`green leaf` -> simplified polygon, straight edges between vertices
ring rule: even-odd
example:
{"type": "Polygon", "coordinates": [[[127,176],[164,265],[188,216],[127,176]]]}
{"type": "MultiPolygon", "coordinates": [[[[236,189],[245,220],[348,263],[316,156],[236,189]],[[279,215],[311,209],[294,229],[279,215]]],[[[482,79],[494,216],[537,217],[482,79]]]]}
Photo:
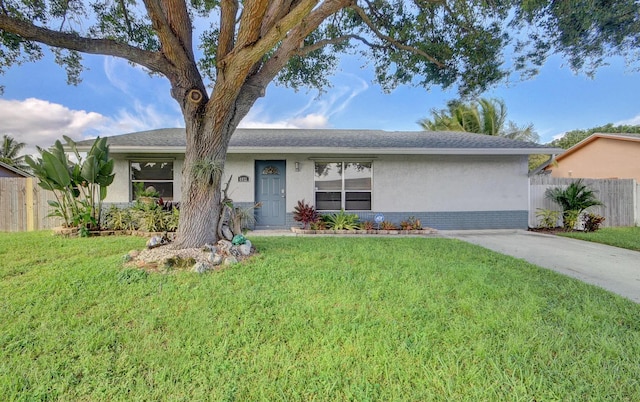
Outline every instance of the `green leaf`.
{"type": "Polygon", "coordinates": [[[81,175],[87,182],[91,183],[95,183],[98,175],[98,164],[95,155],[89,155],[82,165],[81,170],[81,175]]]}
{"type": "Polygon", "coordinates": [[[107,195],[107,188],[109,187],[103,186],[101,185],[99,189],[100,191],[100,199],[101,201],[105,199],[107,195]]]}
{"type": "Polygon", "coordinates": [[[67,187],[71,185],[71,177],[68,170],[68,167],[64,164],[57,158],[52,153],[44,151],[43,155],[43,166],[45,171],[48,178],[62,188],[67,187]]]}

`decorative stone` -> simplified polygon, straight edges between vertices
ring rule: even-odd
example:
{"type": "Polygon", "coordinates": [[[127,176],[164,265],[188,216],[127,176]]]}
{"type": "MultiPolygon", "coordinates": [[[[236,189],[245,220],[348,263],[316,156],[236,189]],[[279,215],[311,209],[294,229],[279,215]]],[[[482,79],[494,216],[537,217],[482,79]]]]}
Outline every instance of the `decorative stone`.
{"type": "Polygon", "coordinates": [[[232,240],[232,244],[238,246],[246,243],[246,239],[243,234],[238,234],[234,236],[232,240]]]}
{"type": "Polygon", "coordinates": [[[244,244],[238,246],[238,250],[242,256],[247,256],[251,254],[251,246],[246,244],[244,244]]]}
{"type": "Polygon", "coordinates": [[[224,259],[224,265],[234,265],[238,263],[238,261],[236,257],[232,256],[229,256],[224,259]]]}
{"type": "Polygon", "coordinates": [[[232,247],[232,243],[230,241],[222,239],[218,241],[217,246],[218,253],[223,255],[227,255],[229,254],[232,247]]]}
{"type": "Polygon", "coordinates": [[[222,228],[222,234],[224,238],[230,241],[232,240],[234,236],[231,230],[228,225],[223,225],[222,228]]]}
{"type": "Polygon", "coordinates": [[[208,265],[202,262],[198,262],[193,266],[192,270],[193,272],[200,273],[200,274],[205,273],[208,269],[208,265]]]}
{"type": "Polygon", "coordinates": [[[130,250],[128,253],[128,254],[132,259],[136,258],[140,254],[140,250],[130,250]]]}
{"type": "Polygon", "coordinates": [[[209,259],[210,263],[214,266],[216,266],[220,265],[223,261],[224,257],[222,255],[213,253],[210,257],[209,259]]]}
{"type": "Polygon", "coordinates": [[[215,245],[210,244],[206,244],[202,247],[203,251],[208,251],[214,253],[218,250],[217,249],[215,245]]]}
{"type": "Polygon", "coordinates": [[[252,248],[252,244],[250,240],[246,239],[245,244],[246,245],[251,249],[252,248]]]}
{"type": "Polygon", "coordinates": [[[168,239],[164,236],[153,236],[147,241],[146,246],[149,249],[155,248],[169,243],[168,239]]]}

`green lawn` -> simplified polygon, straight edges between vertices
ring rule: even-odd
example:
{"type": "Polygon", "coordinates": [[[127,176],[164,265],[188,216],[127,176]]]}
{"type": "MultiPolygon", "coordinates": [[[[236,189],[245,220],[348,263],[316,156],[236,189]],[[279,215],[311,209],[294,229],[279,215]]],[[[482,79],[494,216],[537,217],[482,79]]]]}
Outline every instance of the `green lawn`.
{"type": "Polygon", "coordinates": [[[298,238],[292,237],[250,238],[261,252],[253,261],[204,276],[184,271],[163,275],[122,268],[121,258],[129,249],[142,247],[145,239],[124,237],[62,239],[45,232],[0,235],[0,394],[3,400],[152,400],[191,401],[214,400],[364,401],[493,400],[516,401],[583,400],[637,400],[640,393],[640,305],[527,263],[455,240],[435,238],[298,238]]]}
{"type": "Polygon", "coordinates": [[[559,233],[560,235],[593,242],[601,243],[609,245],[637,251],[640,251],[640,227],[612,227],[608,228],[603,228],[595,232],[577,232],[559,233]]]}

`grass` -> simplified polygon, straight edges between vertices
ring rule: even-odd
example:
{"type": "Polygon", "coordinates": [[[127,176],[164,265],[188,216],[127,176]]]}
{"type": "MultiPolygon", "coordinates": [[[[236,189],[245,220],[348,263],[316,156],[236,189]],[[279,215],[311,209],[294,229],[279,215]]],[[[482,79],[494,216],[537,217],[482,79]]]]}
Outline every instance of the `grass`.
{"type": "Polygon", "coordinates": [[[575,232],[557,233],[560,235],[577,239],[605,244],[617,247],[624,248],[631,250],[640,251],[640,227],[608,227],[606,228],[602,228],[595,232],[575,232]]]}
{"type": "Polygon", "coordinates": [[[0,233],[0,394],[3,400],[183,400],[393,401],[454,400],[636,400],[640,392],[640,306],[597,288],[517,260],[456,240],[433,238],[251,238],[261,253],[252,262],[205,275],[183,272],[161,275],[121,267],[121,258],[129,249],[143,247],[144,239],[123,237],[61,239],[44,232],[12,234],[0,233]]]}

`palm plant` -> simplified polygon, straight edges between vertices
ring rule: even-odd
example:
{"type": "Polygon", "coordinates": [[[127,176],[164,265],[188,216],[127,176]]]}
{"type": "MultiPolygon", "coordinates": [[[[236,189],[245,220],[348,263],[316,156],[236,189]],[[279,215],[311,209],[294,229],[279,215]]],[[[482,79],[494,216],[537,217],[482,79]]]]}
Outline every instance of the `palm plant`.
{"type": "Polygon", "coordinates": [[[424,130],[441,131],[458,131],[496,136],[534,142],[540,139],[531,124],[521,127],[511,121],[507,122],[507,111],[506,106],[502,100],[481,98],[481,99],[468,103],[457,101],[449,102],[446,110],[431,110],[432,119],[424,118],[418,122],[424,130]]]}
{"type": "Polygon", "coordinates": [[[579,215],[586,209],[592,206],[604,205],[597,198],[594,191],[584,184],[582,178],[569,184],[566,188],[557,187],[546,189],[545,196],[549,199],[555,202],[562,207],[563,213],[563,224],[564,228],[569,230],[573,228],[579,215]]]}
{"type": "Polygon", "coordinates": [[[6,164],[14,167],[24,171],[29,171],[29,166],[24,162],[25,155],[19,155],[20,151],[24,148],[26,144],[21,142],[17,142],[13,137],[7,135],[3,135],[2,143],[0,149],[0,161],[6,164]]]}

